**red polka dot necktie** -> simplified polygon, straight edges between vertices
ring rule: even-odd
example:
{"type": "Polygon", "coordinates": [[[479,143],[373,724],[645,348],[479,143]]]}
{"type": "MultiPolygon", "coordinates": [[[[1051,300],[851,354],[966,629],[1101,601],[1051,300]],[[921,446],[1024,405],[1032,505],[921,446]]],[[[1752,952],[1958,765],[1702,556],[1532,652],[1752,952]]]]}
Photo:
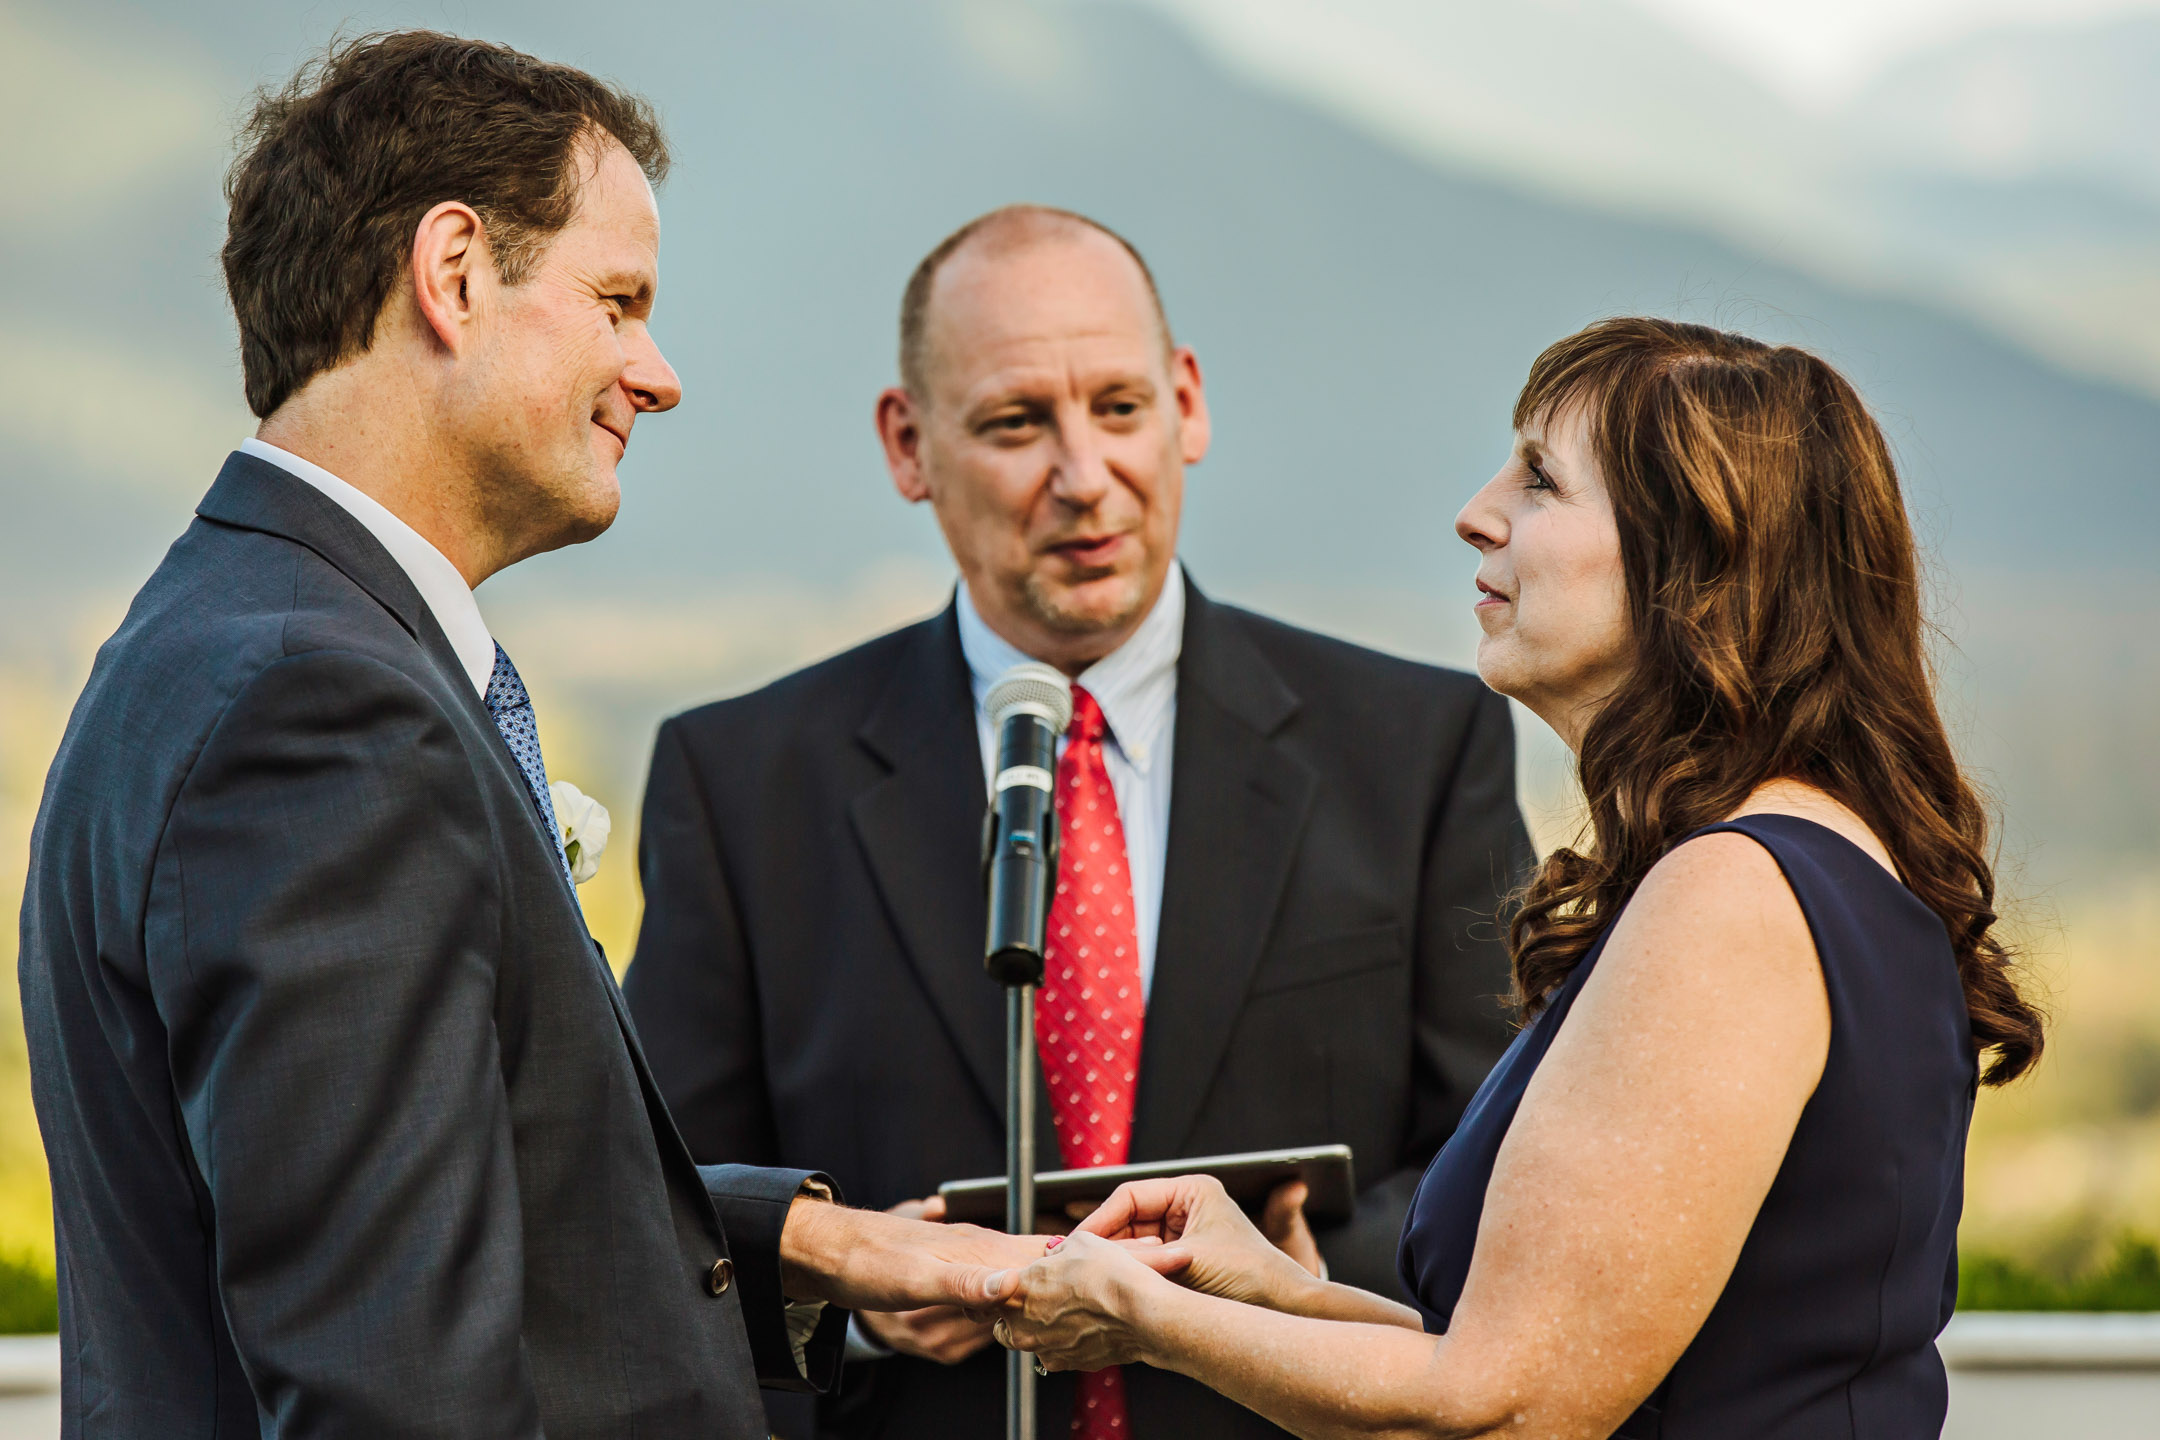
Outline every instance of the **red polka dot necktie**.
{"type": "MultiPolygon", "coordinates": [[[[1098,702],[1084,688],[1073,686],[1073,719],[1056,777],[1061,848],[1046,937],[1046,972],[1036,1011],[1037,1040],[1056,1133],[1067,1169],[1119,1164],[1127,1160],[1144,1019],[1144,1003],[1131,882],[1124,833],[1102,751],[1107,725],[1098,702]]],[[[1081,1440],[1123,1440],[1130,1435],[1122,1370],[1115,1368],[1082,1375],[1070,1432],[1081,1440]]]]}

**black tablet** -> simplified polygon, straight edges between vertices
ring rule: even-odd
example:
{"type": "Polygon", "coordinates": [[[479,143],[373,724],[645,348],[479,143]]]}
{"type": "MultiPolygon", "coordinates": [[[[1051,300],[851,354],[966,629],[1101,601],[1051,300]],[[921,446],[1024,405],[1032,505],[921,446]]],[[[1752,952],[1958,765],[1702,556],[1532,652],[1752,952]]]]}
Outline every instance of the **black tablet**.
{"type": "MultiPolygon", "coordinates": [[[[1065,1216],[1069,1204],[1098,1204],[1124,1182],[1204,1173],[1220,1180],[1231,1197],[1256,1215],[1274,1188],[1291,1180],[1304,1180],[1309,1192],[1305,1207],[1308,1222],[1317,1228],[1349,1220],[1356,1196],[1352,1151],[1347,1145],[1331,1145],[1038,1173],[1036,1180],[1036,1208],[1039,1214],[1065,1216]]],[[[1007,1183],[1004,1176],[945,1182],[938,1192],[946,1201],[946,1220],[1003,1228],[1007,1183]]]]}

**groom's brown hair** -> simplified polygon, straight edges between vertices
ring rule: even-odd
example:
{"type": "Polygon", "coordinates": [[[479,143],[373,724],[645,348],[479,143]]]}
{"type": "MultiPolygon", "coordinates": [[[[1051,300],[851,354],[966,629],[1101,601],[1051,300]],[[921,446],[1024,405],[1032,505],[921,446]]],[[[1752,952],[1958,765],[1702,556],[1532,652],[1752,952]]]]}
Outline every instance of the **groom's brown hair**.
{"type": "Polygon", "coordinates": [[[281,88],[261,93],[241,133],[241,150],[225,180],[230,219],[221,261],[238,326],[246,399],[253,413],[266,418],[313,376],[367,349],[384,302],[406,266],[418,221],[438,203],[461,200],[481,216],[490,250],[505,283],[518,284],[553,235],[573,218],[579,196],[577,157],[597,134],[619,141],[655,185],[665,176],[670,156],[651,105],[574,68],[545,62],[505,46],[426,31],[366,35],[334,45],[281,88]]]}

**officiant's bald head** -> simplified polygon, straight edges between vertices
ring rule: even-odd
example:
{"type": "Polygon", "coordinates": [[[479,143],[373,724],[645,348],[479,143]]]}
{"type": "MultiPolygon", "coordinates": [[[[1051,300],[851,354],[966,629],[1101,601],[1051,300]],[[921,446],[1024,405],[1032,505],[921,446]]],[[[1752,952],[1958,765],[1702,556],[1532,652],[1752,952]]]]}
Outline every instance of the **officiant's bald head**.
{"type": "Polygon", "coordinates": [[[1112,269],[1129,272],[1136,301],[1142,297],[1167,358],[1174,346],[1171,330],[1152,271],[1138,249],[1117,231],[1080,213],[1049,206],[1018,204],[999,208],[970,221],[945,238],[920,261],[910,276],[903,295],[900,318],[899,365],[901,384],[920,404],[930,401],[929,380],[941,340],[938,312],[949,298],[964,307],[974,296],[968,293],[980,276],[978,268],[1029,250],[1067,246],[1098,252],[1097,258],[1110,260],[1112,269]]]}

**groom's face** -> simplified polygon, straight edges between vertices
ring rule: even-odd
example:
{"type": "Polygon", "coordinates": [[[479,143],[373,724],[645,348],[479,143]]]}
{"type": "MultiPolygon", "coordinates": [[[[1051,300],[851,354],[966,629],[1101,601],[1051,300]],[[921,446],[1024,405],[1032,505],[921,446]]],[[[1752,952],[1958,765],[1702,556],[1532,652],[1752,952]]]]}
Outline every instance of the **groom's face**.
{"type": "Polygon", "coordinates": [[[681,399],[680,383],[647,328],[658,284],[659,221],[651,189],[635,161],[619,143],[604,138],[576,160],[582,182],[576,211],[516,285],[492,287],[485,331],[461,380],[462,440],[497,532],[531,537],[526,554],[590,539],[609,527],[621,502],[617,471],[639,413],[670,409],[681,399]]]}

